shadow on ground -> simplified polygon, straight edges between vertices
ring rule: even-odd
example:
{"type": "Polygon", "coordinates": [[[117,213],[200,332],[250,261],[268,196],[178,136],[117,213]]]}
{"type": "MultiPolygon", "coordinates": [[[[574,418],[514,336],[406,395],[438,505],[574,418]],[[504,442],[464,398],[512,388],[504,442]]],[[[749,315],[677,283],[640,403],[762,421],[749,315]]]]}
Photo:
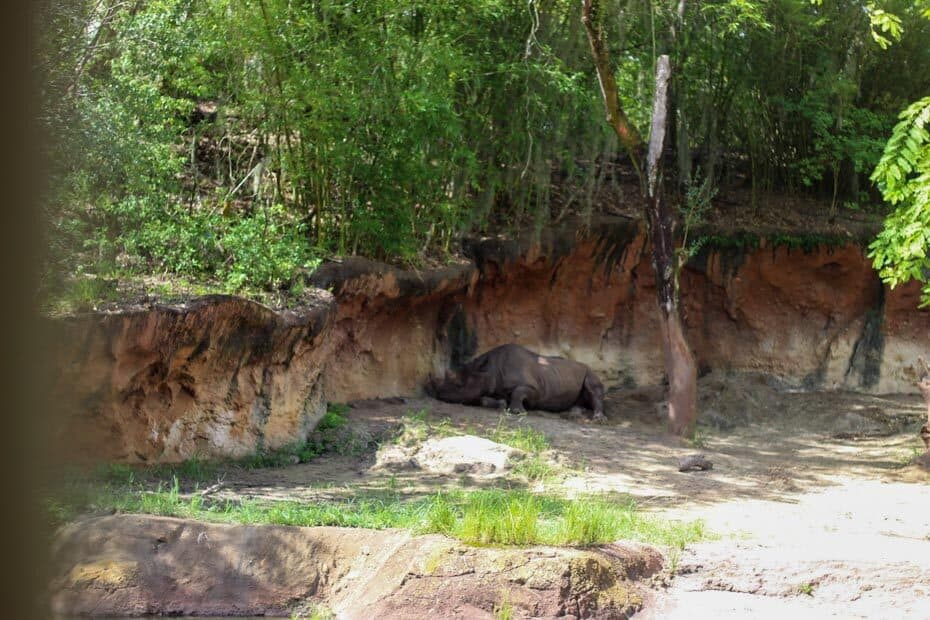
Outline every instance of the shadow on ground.
{"type": "Polygon", "coordinates": [[[917,395],[879,396],[837,392],[795,393],[777,390],[758,378],[743,378],[703,381],[701,387],[702,419],[696,441],[689,442],[667,435],[661,415],[661,389],[649,388],[612,391],[607,398],[607,424],[596,424],[587,419],[537,411],[517,417],[500,411],[450,404],[427,398],[369,400],[352,403],[347,419],[354,430],[388,443],[405,416],[418,413],[434,429],[442,424],[445,431],[489,436],[497,427],[529,427],[546,435],[552,447],[543,455],[558,466],[558,474],[541,483],[513,475],[489,478],[464,474],[443,475],[412,469],[400,471],[378,468],[374,451],[356,456],[327,455],[308,463],[280,468],[251,470],[226,468],[217,476],[223,487],[213,496],[217,499],[246,498],[307,501],[389,493],[410,498],[448,488],[468,489],[489,487],[530,488],[563,494],[614,493],[632,497],[642,509],[684,508],[710,505],[739,498],[794,502],[799,495],[851,477],[926,482],[930,476],[906,464],[921,446],[915,434],[926,411],[917,395]],[[679,473],[678,457],[703,452],[713,463],[713,470],[679,473]]]}

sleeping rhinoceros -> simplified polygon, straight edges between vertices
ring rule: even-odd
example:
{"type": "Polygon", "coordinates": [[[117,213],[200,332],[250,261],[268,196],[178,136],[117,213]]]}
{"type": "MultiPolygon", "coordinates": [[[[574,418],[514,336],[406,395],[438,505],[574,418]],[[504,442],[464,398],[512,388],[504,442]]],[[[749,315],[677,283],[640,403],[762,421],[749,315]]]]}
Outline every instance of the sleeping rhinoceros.
{"type": "Polygon", "coordinates": [[[604,389],[600,381],[586,365],[560,357],[539,355],[519,345],[507,344],[495,348],[468,362],[459,373],[447,372],[444,381],[430,380],[430,391],[436,398],[447,402],[497,407],[508,405],[513,412],[524,412],[526,408],[561,412],[579,406],[593,411],[593,420],[604,420],[603,394],[604,389]]]}

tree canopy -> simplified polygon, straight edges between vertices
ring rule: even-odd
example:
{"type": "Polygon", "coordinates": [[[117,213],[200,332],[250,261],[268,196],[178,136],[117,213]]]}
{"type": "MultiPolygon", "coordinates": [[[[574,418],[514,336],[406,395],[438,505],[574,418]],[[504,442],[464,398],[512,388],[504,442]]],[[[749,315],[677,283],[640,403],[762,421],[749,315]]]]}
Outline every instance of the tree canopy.
{"type": "MultiPolygon", "coordinates": [[[[570,213],[592,214],[596,188],[625,182],[623,149],[608,125],[591,121],[604,113],[577,0],[367,0],[198,0],[78,0],[44,4],[40,62],[47,88],[41,116],[53,139],[53,193],[48,205],[53,262],[93,273],[159,271],[192,276],[217,275],[231,291],[245,286],[276,287],[328,254],[358,253],[389,260],[412,261],[449,252],[461,232],[539,228],[570,213]]],[[[826,198],[834,209],[865,208],[878,202],[870,172],[897,211],[926,225],[926,138],[921,142],[930,79],[930,21],[923,17],[928,3],[903,1],[721,0],[690,4],[682,17],[672,0],[608,0],[601,15],[625,112],[640,131],[648,127],[654,64],[661,53],[670,54],[675,69],[671,91],[670,178],[681,186],[705,178],[713,186],[745,184],[753,190],[826,198]],[[892,136],[893,153],[881,155],[901,109],[908,110],[892,136]]],[[[920,233],[904,226],[872,248],[876,255],[894,259],[900,277],[926,268],[926,257],[903,260],[887,248],[916,247],[920,233]]]]}

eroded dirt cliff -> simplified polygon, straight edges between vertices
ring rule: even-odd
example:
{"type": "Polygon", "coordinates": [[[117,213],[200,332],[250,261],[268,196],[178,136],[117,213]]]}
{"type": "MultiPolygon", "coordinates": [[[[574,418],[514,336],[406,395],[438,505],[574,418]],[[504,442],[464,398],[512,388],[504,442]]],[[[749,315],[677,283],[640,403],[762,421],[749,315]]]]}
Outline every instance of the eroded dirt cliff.
{"type": "MultiPolygon", "coordinates": [[[[419,394],[426,378],[498,344],[515,341],[545,354],[559,354],[590,364],[609,387],[659,384],[663,378],[652,270],[643,232],[638,221],[616,217],[598,219],[585,229],[572,225],[547,230],[534,240],[476,239],[464,246],[470,262],[435,271],[405,271],[359,259],[325,263],[308,280],[317,290],[313,303],[303,309],[279,312],[249,301],[228,297],[205,297],[177,306],[155,305],[56,320],[55,393],[68,418],[61,437],[73,453],[120,461],[174,461],[194,456],[235,456],[304,439],[323,413],[326,401],[419,394]]],[[[876,393],[913,392],[915,356],[930,350],[930,311],[917,309],[918,287],[911,285],[892,290],[882,286],[859,241],[798,249],[761,239],[756,246],[706,247],[690,261],[681,278],[688,335],[703,370],[755,370],[774,375],[784,387],[861,390],[876,393]]]]}
{"type": "Polygon", "coordinates": [[[111,313],[85,315],[48,323],[54,334],[56,412],[63,418],[55,429],[61,447],[73,455],[121,461],[178,461],[197,454],[242,456],[263,447],[281,446],[309,433],[325,405],[323,374],[329,354],[327,333],[334,304],[330,296],[321,294],[317,305],[298,312],[279,313],[247,300],[222,296],[204,297],[183,305],[157,305],[111,313]]]}

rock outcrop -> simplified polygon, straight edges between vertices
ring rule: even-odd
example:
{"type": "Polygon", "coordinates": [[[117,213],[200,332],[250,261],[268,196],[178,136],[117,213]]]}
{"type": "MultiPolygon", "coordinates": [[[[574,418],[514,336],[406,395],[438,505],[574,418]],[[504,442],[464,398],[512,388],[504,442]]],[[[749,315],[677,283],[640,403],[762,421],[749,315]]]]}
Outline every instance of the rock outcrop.
{"type": "MultiPolygon", "coordinates": [[[[419,394],[427,378],[497,345],[515,341],[543,354],[567,356],[591,366],[608,386],[658,385],[664,376],[653,277],[645,236],[638,221],[618,217],[596,219],[587,229],[572,225],[546,230],[536,239],[469,241],[464,248],[471,262],[426,272],[406,271],[356,258],[324,263],[307,280],[318,292],[316,303],[297,311],[278,312],[245,300],[219,296],[201,298],[184,306],[153,306],[51,321],[60,348],[54,352],[55,396],[64,405],[63,443],[79,454],[120,461],[173,461],[195,456],[236,456],[301,440],[324,412],[325,401],[419,394]]],[[[706,247],[690,261],[681,276],[685,324],[700,366],[706,370],[749,370],[772,374],[784,387],[861,390],[875,393],[914,392],[913,362],[930,348],[930,310],[918,310],[919,287],[913,284],[890,290],[882,285],[858,241],[798,249],[762,240],[756,245],[726,248],[706,247]]]]}
{"type": "Polygon", "coordinates": [[[630,543],[605,545],[584,550],[544,547],[520,549],[468,547],[440,535],[412,536],[407,531],[340,528],[227,525],[139,515],[122,515],[88,519],[65,526],[57,535],[53,548],[53,564],[57,571],[50,592],[54,613],[66,615],[124,616],[137,615],[229,616],[288,615],[295,610],[323,607],[346,619],[495,618],[494,609],[509,606],[514,618],[625,618],[641,608],[648,589],[642,584],[662,569],[662,556],[652,547],[630,543]]]}
{"type": "Polygon", "coordinates": [[[176,461],[197,455],[243,456],[265,446],[277,447],[306,437],[325,410],[324,367],[329,354],[326,338],[334,304],[330,295],[321,295],[317,305],[303,311],[280,313],[248,300],[224,296],[204,297],[183,305],[136,308],[121,312],[85,315],[50,323],[48,328],[55,331],[55,377],[56,411],[61,417],[55,426],[57,443],[71,454],[117,461],[176,461]]]}

